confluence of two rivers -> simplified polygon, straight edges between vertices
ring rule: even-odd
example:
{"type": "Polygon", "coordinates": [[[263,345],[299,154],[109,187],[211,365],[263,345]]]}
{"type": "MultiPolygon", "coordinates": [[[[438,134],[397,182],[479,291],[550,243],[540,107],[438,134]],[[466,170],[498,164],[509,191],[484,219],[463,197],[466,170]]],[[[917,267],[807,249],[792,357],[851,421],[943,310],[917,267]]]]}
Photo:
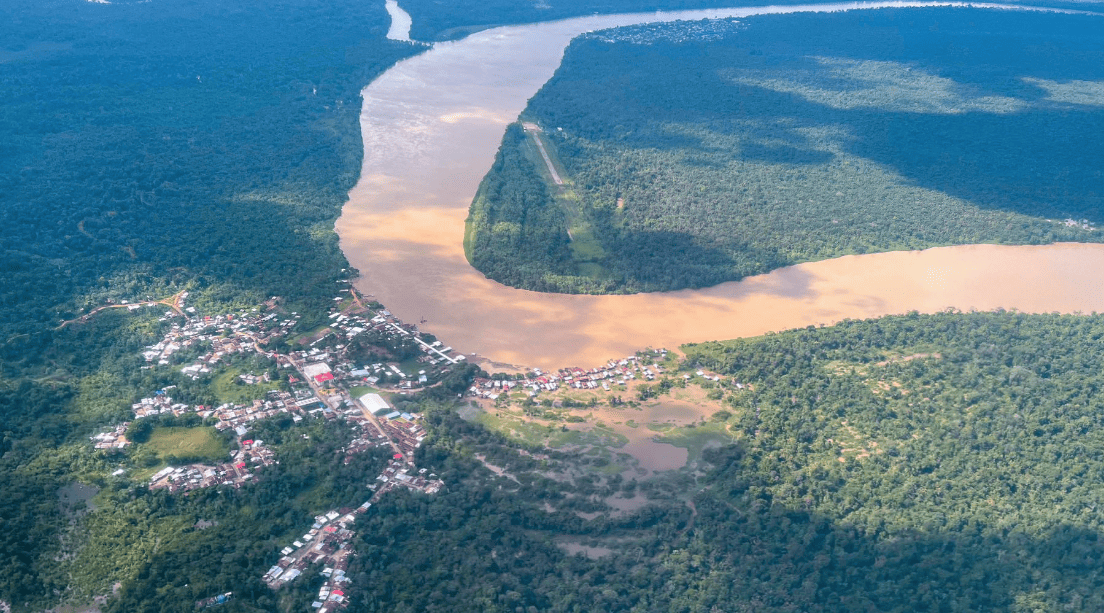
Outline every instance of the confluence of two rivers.
{"type": "Polygon", "coordinates": [[[970,245],[845,257],[798,265],[700,290],[618,296],[544,294],[507,287],[489,280],[469,265],[463,251],[464,222],[480,181],[491,165],[506,125],[516,120],[528,99],[552,76],[570,39],[587,31],[649,22],[865,8],[934,6],[929,3],[874,3],[742,8],[590,17],[485,30],[458,41],[435,44],[430,50],[400,62],[364,88],[361,124],[365,152],[361,174],[336,225],[343,253],[362,274],[355,286],[376,298],[406,322],[427,321],[422,327],[457,349],[500,362],[544,368],[597,365],[645,347],[675,347],[682,343],[753,336],[772,331],[911,311],[1015,309],[1024,312],[1104,312],[1104,245],[1071,243],[1043,246],[970,245]]]}

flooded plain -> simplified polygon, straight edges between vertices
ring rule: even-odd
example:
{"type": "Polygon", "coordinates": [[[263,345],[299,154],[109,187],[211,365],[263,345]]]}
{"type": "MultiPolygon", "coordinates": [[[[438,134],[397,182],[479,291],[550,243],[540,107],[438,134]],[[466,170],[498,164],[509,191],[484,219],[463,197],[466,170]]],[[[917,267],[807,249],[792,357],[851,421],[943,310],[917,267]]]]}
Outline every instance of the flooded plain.
{"type": "Polygon", "coordinates": [[[465,218],[480,181],[491,165],[506,125],[516,119],[528,100],[553,74],[570,39],[585,31],[635,23],[786,12],[892,6],[928,6],[932,3],[872,3],[750,8],[594,17],[485,30],[460,41],[435,44],[431,50],[397,64],[365,89],[361,120],[365,151],[361,176],[336,226],[346,258],[362,272],[356,287],[382,302],[399,317],[430,332],[457,349],[500,362],[547,368],[570,365],[591,366],[647,346],[671,348],[683,343],[759,335],[769,331],[911,311],[1014,309],[1026,312],[1104,312],[1104,245],[1066,244],[1039,246],[974,245],[846,257],[795,266],[707,289],[625,296],[588,296],[544,294],[507,287],[487,279],[467,263],[462,246],[465,218]]]}

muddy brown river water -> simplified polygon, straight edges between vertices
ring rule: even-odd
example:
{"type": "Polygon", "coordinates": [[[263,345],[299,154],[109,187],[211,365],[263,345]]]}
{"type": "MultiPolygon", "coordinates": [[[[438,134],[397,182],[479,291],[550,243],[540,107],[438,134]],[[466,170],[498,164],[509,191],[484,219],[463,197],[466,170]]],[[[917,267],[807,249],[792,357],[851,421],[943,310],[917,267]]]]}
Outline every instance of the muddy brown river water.
{"type": "MultiPolygon", "coordinates": [[[[527,101],[554,72],[570,39],[585,31],[635,23],[812,10],[840,10],[860,7],[854,3],[593,17],[487,30],[456,42],[436,44],[431,50],[399,63],[365,88],[361,120],[365,151],[362,173],[336,226],[346,258],[363,273],[356,287],[375,297],[403,320],[416,323],[458,350],[497,361],[534,367],[589,366],[648,347],[674,347],[682,343],[760,335],[769,331],[912,311],[1015,309],[1026,312],[1104,312],[1104,245],[1068,244],[1029,246],[973,245],[847,257],[795,266],[707,289],[625,296],[583,296],[544,294],[511,288],[487,279],[467,263],[462,246],[465,219],[479,182],[490,166],[507,124],[515,120],[527,101]]],[[[860,6],[931,6],[927,3],[873,3],[860,6]]]]}

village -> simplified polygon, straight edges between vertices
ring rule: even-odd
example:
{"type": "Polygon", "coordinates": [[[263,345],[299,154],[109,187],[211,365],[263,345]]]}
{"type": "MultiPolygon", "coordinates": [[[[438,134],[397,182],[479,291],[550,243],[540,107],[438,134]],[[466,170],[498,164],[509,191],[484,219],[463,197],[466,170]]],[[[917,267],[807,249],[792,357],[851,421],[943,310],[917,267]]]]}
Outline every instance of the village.
{"type": "MultiPolygon", "coordinates": [[[[619,360],[611,360],[601,367],[586,370],[577,367],[561,369],[557,372],[545,374],[539,370],[513,379],[497,379],[479,378],[475,380],[469,391],[472,396],[496,401],[500,395],[516,389],[524,390],[530,398],[535,397],[542,392],[552,392],[564,387],[574,389],[596,389],[600,388],[604,391],[611,391],[613,385],[624,385],[639,378],[648,381],[654,380],[657,375],[663,373],[663,368],[656,362],[646,367],[639,356],[629,356],[619,360]]],[[[660,355],[665,356],[667,350],[659,350],[660,355]]]]}
{"type": "MultiPolygon", "coordinates": [[[[589,390],[606,392],[625,391],[633,381],[651,382],[666,373],[666,369],[659,364],[667,358],[667,349],[657,349],[616,360],[611,360],[602,366],[589,369],[576,367],[561,369],[554,373],[544,373],[539,370],[513,376],[483,377],[475,379],[468,391],[470,397],[496,401],[512,392],[524,392],[525,398],[535,401],[539,395],[563,390],[589,390]]],[[[695,374],[703,380],[717,382],[721,381],[721,376],[699,370],[695,374]]],[[[689,381],[693,376],[689,374],[683,374],[681,379],[689,381]]],[[[743,389],[743,384],[733,381],[735,389],[743,389]]]]}
{"type": "Polygon", "coordinates": [[[428,494],[437,493],[445,484],[434,475],[426,475],[427,469],[419,469],[415,475],[410,474],[414,467],[396,456],[376,479],[379,483],[368,484],[369,488],[375,490],[373,496],[356,508],[341,508],[315,517],[311,529],[280,552],[281,559],[264,574],[263,579],[269,587],[276,589],[300,576],[312,565],[323,565],[321,574],[325,579],[311,608],[323,613],[339,610],[349,605],[344,589],[350,580],[346,575],[349,557],[355,552],[348,545],[356,534],[352,529],[357,516],[364,513],[385,494],[396,487],[404,487],[428,494]]]}
{"type": "MultiPolygon", "coordinates": [[[[353,288],[346,288],[324,326],[287,342],[301,317],[298,313],[282,314],[275,296],[260,307],[233,314],[196,317],[194,308],[184,308],[184,321],[174,321],[161,340],[142,351],[147,368],[174,368],[193,381],[218,376],[243,355],[253,354],[274,365],[258,373],[233,371],[236,386],[259,386],[256,398],[246,402],[226,402],[216,405],[192,405],[174,400],[175,386],[171,384],[132,404],[133,419],[92,437],[95,449],[120,453],[133,444],[125,435],[139,421],[165,415],[180,417],[193,415],[232,438],[229,462],[167,465],[148,478],[148,487],[175,493],[220,486],[240,488],[263,477],[264,468],[279,464],[276,451],[250,434],[255,421],[287,416],[295,424],[313,418],[342,423],[354,433],[343,449],[345,465],[372,448],[387,448],[391,459],[375,480],[364,485],[374,493],[360,506],[335,509],[314,518],[310,529],[281,550],[279,559],[262,578],[274,590],[319,567],[324,580],[311,609],[324,613],[345,609],[349,602],[347,572],[356,518],[396,487],[432,495],[446,484],[412,460],[427,434],[419,415],[398,411],[385,395],[399,397],[433,387],[449,369],[467,358],[381,308],[369,309],[353,288]]],[[[662,349],[614,360],[593,369],[565,368],[553,373],[533,372],[476,378],[466,393],[469,398],[497,401],[503,396],[523,392],[527,402],[535,402],[538,396],[564,390],[622,391],[633,382],[651,382],[664,375],[667,351],[662,349]]],[[[221,604],[217,597],[196,603],[200,609],[221,604]]],[[[705,379],[717,380],[714,375],[698,372],[705,379]]],[[[172,320],[172,310],[163,319],[172,320]]]]}
{"type": "MultiPolygon", "coordinates": [[[[317,568],[324,579],[311,609],[323,613],[341,610],[349,605],[348,568],[356,519],[390,491],[398,487],[433,495],[446,485],[436,475],[414,465],[414,456],[427,434],[419,415],[400,411],[384,396],[395,398],[430,388],[466,356],[394,317],[387,309],[366,307],[361,296],[352,287],[341,289],[325,325],[291,339],[302,317],[297,313],[283,314],[275,296],[259,307],[233,314],[197,316],[194,308],[183,306],[184,293],[175,301],[183,310],[165,312],[164,321],[174,321],[160,341],[144,349],[145,368],[173,368],[195,382],[231,371],[234,386],[259,386],[251,401],[195,406],[174,400],[176,385],[167,386],[132,404],[133,419],[92,437],[94,448],[110,453],[124,452],[132,443],[125,435],[135,423],[162,415],[195,416],[232,439],[229,461],[164,466],[147,479],[148,487],[176,494],[202,488],[225,486],[237,489],[262,478],[264,469],[279,463],[275,450],[250,434],[256,421],[287,416],[293,424],[314,418],[345,424],[354,435],[342,449],[346,466],[369,449],[386,448],[391,458],[380,474],[366,486],[373,494],[359,506],[338,508],[314,517],[309,530],[283,548],[277,561],[261,578],[274,590],[317,568]],[[272,366],[239,373],[230,366],[253,355],[272,366]]],[[[465,396],[494,402],[522,398],[533,404],[543,393],[559,398],[558,391],[587,390],[608,394],[666,377],[667,350],[659,349],[617,359],[595,368],[564,368],[550,374],[537,370],[511,375],[498,374],[475,379],[465,396]]],[[[198,608],[217,606],[231,597],[226,594],[195,603],[198,608]]],[[[714,375],[698,371],[697,375],[708,380],[720,380],[714,375]]],[[[550,407],[554,401],[544,398],[541,403],[550,407]]]]}
{"type": "MultiPolygon", "coordinates": [[[[364,306],[361,297],[349,287],[350,301],[340,295],[334,300],[351,302],[345,308],[330,314],[327,326],[299,344],[305,348],[281,353],[268,349],[276,338],[286,338],[301,317],[296,313],[281,317],[275,296],[261,307],[235,314],[187,317],[173,324],[160,341],[142,351],[148,368],[174,367],[193,380],[215,375],[222,363],[238,354],[257,354],[274,361],[286,389],[272,389],[248,403],[223,403],[216,406],[187,404],[173,400],[174,385],[167,386],[132,404],[133,419],[91,437],[96,449],[118,453],[133,444],[125,435],[137,421],[164,415],[181,416],[196,415],[220,432],[229,432],[235,445],[228,463],[194,463],[161,468],[148,479],[148,487],[176,493],[218,486],[238,488],[259,478],[260,470],[278,463],[274,449],[249,436],[252,423],[286,414],[295,424],[307,419],[339,420],[356,433],[344,450],[347,465],[360,453],[376,447],[389,447],[393,457],[373,482],[365,484],[374,494],[357,509],[343,508],[315,517],[311,530],[280,552],[281,558],[263,578],[274,590],[293,580],[313,564],[321,565],[325,581],[313,608],[324,613],[346,607],[345,577],[356,515],[366,512],[374,502],[397,486],[434,495],[445,483],[413,464],[414,453],[427,435],[418,415],[396,411],[380,392],[407,394],[426,388],[466,358],[432,338],[423,338],[413,326],[402,322],[383,309],[372,310],[364,306]],[[382,360],[358,364],[352,341],[361,335],[372,338],[369,345],[380,347],[381,356],[400,348],[418,355],[416,373],[402,369],[402,362],[382,360]]],[[[268,371],[237,375],[241,385],[252,386],[274,383],[268,371]]],[[[195,603],[199,609],[218,605],[229,598],[228,594],[195,603]]],[[[186,292],[176,299],[181,313],[195,314],[195,308],[182,308],[186,292]]],[[[161,320],[171,320],[176,314],[170,310],[161,320]]]]}

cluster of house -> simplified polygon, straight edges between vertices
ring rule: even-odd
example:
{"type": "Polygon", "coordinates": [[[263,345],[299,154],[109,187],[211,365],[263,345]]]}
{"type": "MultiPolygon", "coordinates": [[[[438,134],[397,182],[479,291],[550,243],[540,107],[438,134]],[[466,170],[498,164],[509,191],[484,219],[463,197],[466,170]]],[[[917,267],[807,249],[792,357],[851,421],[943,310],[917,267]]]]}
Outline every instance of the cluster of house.
{"type": "Polygon", "coordinates": [[[369,501],[355,509],[344,508],[314,517],[314,523],[308,532],[281,551],[281,558],[262,577],[266,584],[275,589],[297,578],[312,564],[323,564],[321,573],[325,580],[319,591],[317,599],[312,606],[321,612],[329,612],[344,608],[348,603],[343,588],[350,580],[345,574],[348,567],[348,558],[353,552],[349,543],[355,535],[351,528],[355,522],[355,516],[364,512],[372,505],[369,501]]]}
{"type": "Polygon", "coordinates": [[[362,453],[372,448],[389,444],[386,436],[380,433],[368,422],[367,418],[351,416],[346,418],[351,428],[357,431],[357,435],[343,448],[344,455],[344,464],[347,465],[352,462],[355,455],[362,453]]]}
{"type": "Polygon", "coordinates": [[[250,423],[260,419],[265,419],[277,416],[281,414],[290,414],[296,423],[302,420],[302,405],[291,393],[282,391],[269,391],[264,400],[255,400],[249,405],[240,405],[227,403],[214,408],[200,406],[196,407],[196,412],[205,419],[212,417],[219,421],[214,427],[219,431],[233,429],[239,437],[243,436],[248,432],[250,423]]]}
{"type": "Polygon", "coordinates": [[[195,379],[211,372],[212,367],[228,354],[258,351],[260,345],[273,338],[285,335],[301,316],[294,313],[290,318],[278,319],[277,313],[262,314],[255,308],[236,315],[232,314],[198,317],[186,320],[183,324],[176,322],[159,342],[146,348],[142,355],[149,365],[170,365],[172,356],[183,349],[198,346],[205,347],[205,352],[189,364],[182,368],[183,373],[195,379]]]}
{"type": "Polygon", "coordinates": [[[418,470],[417,474],[413,475],[409,474],[413,467],[395,457],[375,480],[383,482],[383,487],[377,490],[377,496],[382,494],[397,486],[401,486],[416,491],[428,494],[435,494],[444,486],[444,482],[437,478],[437,474],[426,475],[427,469],[423,468],[418,470]]]}
{"type": "Polygon", "coordinates": [[[131,444],[125,437],[125,434],[130,422],[124,422],[116,427],[112,430],[94,435],[91,439],[94,443],[94,448],[103,450],[114,449],[122,449],[131,444]]]}
{"type": "Polygon", "coordinates": [[[1095,224],[1086,219],[1076,220],[1072,218],[1067,218],[1062,222],[1065,227],[1074,227],[1090,231],[1095,230],[1095,224]]]}
{"type": "MultiPolygon", "coordinates": [[[[561,369],[555,373],[544,373],[537,369],[523,378],[512,380],[494,380],[482,378],[476,379],[469,391],[471,395],[494,400],[513,389],[523,389],[531,398],[544,391],[552,392],[563,387],[575,389],[596,389],[600,387],[606,391],[610,390],[612,385],[622,385],[639,377],[650,382],[664,370],[654,361],[650,366],[643,364],[641,358],[633,355],[619,360],[611,360],[603,366],[586,370],[578,367],[561,369]]],[[[662,355],[666,350],[660,350],[662,355]]]]}
{"type": "MultiPolygon", "coordinates": [[[[136,419],[170,413],[177,416],[194,413],[205,419],[213,417],[219,421],[215,427],[219,430],[234,429],[240,437],[246,433],[250,422],[283,414],[292,414],[292,418],[297,422],[302,420],[301,412],[303,408],[319,402],[310,392],[306,392],[306,398],[301,399],[288,392],[278,391],[269,391],[264,400],[255,400],[249,405],[241,405],[228,403],[215,407],[200,405],[193,406],[175,402],[167,392],[176,386],[169,386],[158,391],[151,397],[143,398],[131,406],[136,419]]],[[[93,440],[107,439],[109,432],[95,436],[93,440]]],[[[116,427],[124,433],[126,425],[116,427]]]]}
{"type": "Polygon", "coordinates": [[[422,443],[427,433],[419,422],[420,416],[392,411],[383,416],[379,421],[380,425],[405,458],[412,458],[415,451],[422,443]]]}
{"type": "Polygon", "coordinates": [[[420,360],[434,366],[441,364],[455,364],[465,359],[463,355],[450,355],[453,351],[451,347],[443,347],[439,341],[428,343],[418,337],[415,326],[403,323],[386,310],[382,310],[370,318],[357,314],[334,313],[330,315],[332,322],[329,327],[349,340],[364,332],[373,331],[395,340],[407,338],[416,342],[425,354],[420,360]]]}
{"type": "Polygon", "coordinates": [[[155,392],[153,396],[141,399],[131,407],[136,419],[170,413],[179,416],[191,411],[191,407],[185,404],[172,402],[174,401],[167,393],[177,386],[168,386],[155,392]]]}
{"type": "Polygon", "coordinates": [[[208,351],[201,355],[189,364],[181,368],[182,373],[189,376],[194,380],[198,380],[202,376],[209,374],[221,359],[228,355],[253,352],[255,348],[255,343],[237,336],[224,338],[218,337],[206,339],[210,344],[208,351]]]}
{"type": "Polygon", "coordinates": [[[395,333],[405,336],[410,334],[409,330],[405,329],[402,323],[393,317],[389,311],[381,310],[375,315],[369,318],[359,314],[343,314],[339,312],[333,313],[328,317],[332,320],[329,327],[349,340],[362,333],[369,331],[378,331],[387,334],[395,333]]]}
{"type": "MultiPolygon", "coordinates": [[[[700,369],[695,372],[697,376],[709,381],[721,382],[721,377],[713,373],[708,373],[700,369]]],[[[743,389],[745,385],[733,379],[732,383],[739,389],[743,389]]],[[[683,378],[687,380],[693,378],[689,375],[684,373],[683,378]]]]}
{"type": "Polygon", "coordinates": [[[232,597],[232,592],[228,592],[210,597],[196,602],[196,609],[202,609],[227,603],[232,597]]]}
{"type": "Polygon", "coordinates": [[[392,460],[376,480],[382,482],[382,487],[377,484],[369,486],[376,490],[371,498],[355,509],[343,508],[315,517],[311,529],[280,552],[282,558],[261,577],[271,588],[276,589],[297,578],[312,565],[319,564],[323,566],[321,573],[325,580],[312,607],[322,613],[336,611],[349,605],[344,589],[350,580],[346,574],[349,558],[353,553],[350,543],[355,536],[353,529],[357,515],[365,513],[379,498],[395,487],[404,487],[429,494],[435,494],[445,484],[433,474],[426,476],[427,469],[420,469],[416,475],[410,475],[413,466],[396,458],[392,460]]]}
{"type": "Polygon", "coordinates": [[[193,464],[177,467],[169,466],[154,474],[150,480],[150,489],[167,488],[171,493],[184,492],[200,488],[227,485],[238,488],[253,479],[253,469],[278,463],[272,449],[259,440],[246,440],[241,442],[240,448],[233,452],[232,462],[217,465],[193,464]]]}
{"type": "MultiPolygon", "coordinates": [[[[382,377],[396,377],[400,380],[399,389],[411,389],[428,383],[428,376],[425,370],[420,370],[415,374],[405,372],[398,366],[394,364],[375,363],[358,367],[342,355],[345,345],[338,344],[325,352],[317,348],[287,354],[286,359],[310,379],[311,384],[323,390],[339,383],[346,383],[352,385],[379,385],[382,377]],[[328,363],[332,361],[336,363],[332,368],[328,363]]],[[[423,355],[422,360],[428,359],[423,355]]]]}

